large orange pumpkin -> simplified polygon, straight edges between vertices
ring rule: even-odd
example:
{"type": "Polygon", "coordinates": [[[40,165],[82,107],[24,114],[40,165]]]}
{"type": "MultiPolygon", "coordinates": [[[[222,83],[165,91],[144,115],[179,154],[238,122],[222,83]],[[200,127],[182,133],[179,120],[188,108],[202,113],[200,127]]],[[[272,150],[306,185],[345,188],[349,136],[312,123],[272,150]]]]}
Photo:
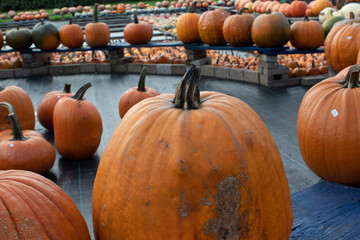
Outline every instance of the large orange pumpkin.
{"type": "Polygon", "coordinates": [[[186,44],[191,43],[196,43],[201,42],[201,39],[199,34],[198,23],[200,18],[199,14],[195,13],[195,7],[196,3],[193,3],[190,8],[188,13],[185,13],[181,15],[177,21],[176,26],[176,32],[178,37],[180,41],[186,44]]]}
{"type": "Polygon", "coordinates": [[[73,239],[82,240],[91,240],[90,235],[85,221],[81,213],[71,198],[58,186],[50,180],[38,174],[27,171],[17,170],[9,170],[7,171],[0,171],[0,200],[1,224],[0,239],[42,239],[65,240],[73,239]]]}
{"type": "Polygon", "coordinates": [[[138,85],[138,87],[133,87],[125,91],[121,96],[118,104],[120,117],[123,118],[126,112],[133,106],[139,102],[147,98],[159,95],[160,93],[157,91],[149,87],[145,87],[146,70],[145,66],[141,71],[139,80],[138,85]]]}
{"type": "Polygon", "coordinates": [[[84,98],[85,91],[93,85],[91,83],[87,83],[78,90],[73,97],[68,97],[62,98],[56,103],[53,114],[54,134],[55,145],[60,155],[69,160],[82,160],[91,157],[96,151],[101,141],[102,129],[102,120],[100,115],[94,104],[84,98]]]}
{"type": "Polygon", "coordinates": [[[71,84],[69,83],[65,83],[63,91],[52,91],[46,94],[42,100],[40,102],[37,108],[37,116],[38,120],[42,126],[44,126],[47,130],[52,131],[53,129],[53,114],[54,108],[57,102],[63,97],[70,97],[74,95],[71,91],[71,84]]]}
{"type": "Polygon", "coordinates": [[[55,155],[55,150],[51,144],[39,133],[32,130],[22,130],[14,109],[11,104],[4,102],[0,102],[0,107],[5,107],[9,112],[8,116],[11,122],[12,130],[7,130],[0,132],[0,170],[12,170],[10,169],[26,170],[42,174],[47,173],[52,167],[55,161],[56,153],[55,155]]]}
{"type": "Polygon", "coordinates": [[[225,20],[229,15],[230,14],[223,9],[219,8],[214,10],[204,12],[200,17],[198,24],[198,28],[200,37],[203,42],[211,46],[214,45],[214,46],[219,45],[224,45],[227,43],[226,42],[223,35],[223,24],[225,20]]]}
{"type": "Polygon", "coordinates": [[[241,47],[242,46],[249,46],[253,45],[253,43],[250,32],[251,32],[251,27],[255,17],[253,14],[247,13],[242,14],[248,8],[243,8],[239,10],[238,14],[229,16],[225,21],[223,25],[223,34],[224,38],[230,45],[235,46],[241,47]]]}
{"type": "Polygon", "coordinates": [[[333,27],[327,36],[324,43],[324,50],[326,59],[328,64],[333,71],[338,72],[347,67],[356,64],[357,57],[360,47],[360,23],[356,23],[352,24],[348,24],[340,25],[333,27]]]}
{"type": "Polygon", "coordinates": [[[145,44],[151,41],[153,34],[153,32],[152,25],[146,22],[140,22],[138,21],[137,12],[135,11],[133,15],[134,17],[134,23],[130,23],[125,26],[124,31],[124,37],[125,41],[129,43],[134,45],[145,44]]]}
{"type": "Polygon", "coordinates": [[[293,46],[298,49],[314,49],[318,48],[324,44],[325,38],[325,32],[322,26],[318,21],[312,20],[308,21],[308,16],[304,16],[304,21],[298,21],[292,24],[291,27],[291,37],[290,41],[293,46]]]}
{"type": "Polygon", "coordinates": [[[110,39],[110,30],[107,24],[102,22],[98,22],[98,4],[95,4],[94,11],[94,22],[90,23],[88,23],[85,27],[85,40],[88,45],[93,48],[105,47],[109,43],[110,39]]]}
{"type": "Polygon", "coordinates": [[[356,105],[360,100],[360,92],[359,79],[360,65],[354,65],[343,70],[335,76],[322,81],[311,88],[305,95],[301,103],[298,114],[297,127],[297,131],[300,151],[305,162],[311,170],[319,176],[327,180],[360,187],[360,165],[359,161],[360,155],[360,150],[358,146],[360,141],[359,126],[360,111],[356,105]]]}
{"type": "Polygon", "coordinates": [[[221,239],[265,239],[289,239],[292,225],[292,210],[288,184],[278,149],[266,126],[252,108],[239,99],[217,92],[198,92],[199,70],[193,65],[184,76],[175,94],[164,94],[146,99],[132,107],[124,117],[115,131],[102,156],[95,180],[93,192],[93,225],[96,239],[110,239],[113,235],[120,239],[136,240],[141,239],[173,240],[188,239],[210,240],[221,239]]]}
{"type": "MultiPolygon", "coordinates": [[[[28,129],[33,130],[35,127],[35,114],[34,107],[32,101],[29,96],[24,90],[19,87],[15,86],[8,86],[4,87],[0,85],[0,102],[7,102],[11,104],[15,109],[22,128],[23,130],[28,129]]],[[[7,129],[11,129],[11,124],[8,117],[8,110],[4,108],[0,108],[0,132],[7,129]]]]}
{"type": "Polygon", "coordinates": [[[60,40],[63,45],[69,48],[79,48],[83,45],[84,39],[84,37],[83,32],[81,28],[78,24],[74,24],[72,23],[72,19],[70,19],[69,24],[65,25],[62,26],[59,31],[60,40]]]}
{"type": "Polygon", "coordinates": [[[259,47],[281,47],[285,45],[290,39],[291,33],[290,25],[286,17],[282,13],[276,12],[272,13],[269,9],[266,14],[263,14],[256,17],[252,25],[251,32],[251,36],[254,43],[259,47]]]}

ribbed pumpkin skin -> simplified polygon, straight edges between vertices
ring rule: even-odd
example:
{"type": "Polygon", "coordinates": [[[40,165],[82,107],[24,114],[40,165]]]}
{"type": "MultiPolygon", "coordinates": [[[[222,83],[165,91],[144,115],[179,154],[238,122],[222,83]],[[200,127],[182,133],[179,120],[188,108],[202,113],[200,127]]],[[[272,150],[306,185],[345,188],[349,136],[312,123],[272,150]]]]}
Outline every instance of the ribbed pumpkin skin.
{"type": "Polygon", "coordinates": [[[197,43],[201,42],[201,39],[199,33],[198,24],[200,17],[200,15],[195,13],[183,13],[179,18],[176,24],[176,32],[178,37],[180,41],[186,44],[193,43],[197,43]]]}
{"type": "Polygon", "coordinates": [[[63,45],[69,48],[79,48],[83,45],[84,39],[83,31],[82,31],[81,27],[77,24],[67,24],[69,25],[64,25],[60,28],[59,33],[61,43],[63,43],[63,45]]]}
{"type": "Polygon", "coordinates": [[[290,39],[290,35],[291,31],[290,29],[290,25],[286,17],[282,14],[278,12],[276,12],[269,14],[263,14],[256,17],[252,25],[251,32],[252,39],[255,44],[259,47],[281,47],[285,45],[290,39]]]}
{"type": "Polygon", "coordinates": [[[253,45],[253,42],[251,36],[251,27],[255,17],[254,15],[244,13],[246,14],[237,15],[239,14],[229,16],[225,21],[223,27],[223,34],[225,39],[230,45],[235,46],[241,47],[242,46],[249,46],[253,45]]]}
{"type": "Polygon", "coordinates": [[[0,171],[0,198],[1,224],[0,239],[5,239],[9,240],[16,239],[36,239],[43,240],[47,239],[58,240],[78,239],[79,240],[91,240],[86,223],[77,207],[70,197],[58,186],[50,180],[37,174],[28,171],[12,170],[7,171],[0,171]]]}
{"type": "Polygon", "coordinates": [[[208,11],[204,12],[200,17],[198,24],[198,28],[200,37],[203,42],[211,46],[224,45],[226,44],[226,42],[223,35],[223,24],[225,20],[229,15],[224,9],[214,9],[216,10],[208,11]]]}
{"type": "Polygon", "coordinates": [[[53,114],[54,132],[55,145],[60,155],[69,160],[82,160],[91,157],[96,151],[101,141],[102,129],[102,119],[94,104],[87,100],[76,100],[72,98],[62,98],[56,103],[53,114]]]}
{"type": "Polygon", "coordinates": [[[312,20],[310,21],[298,21],[292,24],[291,27],[291,40],[290,38],[291,43],[295,48],[300,49],[306,50],[307,49],[316,49],[323,45],[325,40],[325,32],[322,26],[318,21],[312,20]]]}
{"type": "Polygon", "coordinates": [[[174,94],[166,94],[143,100],[129,110],[115,131],[101,159],[94,185],[93,196],[93,221],[96,240],[117,238],[131,240],[155,239],[159,240],[224,239],[219,236],[227,232],[227,239],[265,239],[289,239],[292,222],[292,212],[288,185],[278,149],[268,130],[257,114],[245,103],[240,100],[220,93],[210,92],[201,92],[201,108],[190,110],[173,108],[174,94]]]}
{"type": "Polygon", "coordinates": [[[38,120],[42,126],[44,126],[47,130],[52,131],[53,129],[53,112],[56,104],[61,98],[65,97],[69,97],[73,96],[73,93],[65,93],[62,91],[52,91],[48,93],[47,93],[44,97],[40,102],[37,109],[37,116],[38,120]]]}
{"type": "Polygon", "coordinates": [[[33,43],[32,34],[30,30],[26,28],[21,28],[23,29],[13,29],[9,31],[6,35],[6,41],[9,46],[15,49],[26,49],[30,47],[33,43]]]}
{"type": "Polygon", "coordinates": [[[121,96],[119,102],[119,113],[121,118],[123,118],[125,114],[132,106],[141,101],[147,98],[159,95],[159,92],[149,87],[145,87],[146,91],[142,92],[138,91],[138,87],[134,87],[125,91],[121,96]]]}
{"type": "Polygon", "coordinates": [[[153,35],[153,31],[152,27],[149,23],[145,22],[142,22],[138,23],[130,23],[125,26],[124,31],[124,37],[125,41],[133,45],[145,44],[151,41],[153,35]]]}
{"type": "MultiPolygon", "coordinates": [[[[20,122],[22,129],[25,130],[27,129],[32,130],[35,128],[35,114],[34,107],[30,98],[28,94],[24,90],[19,87],[15,86],[6,86],[2,91],[0,87],[0,102],[8,102],[15,108],[17,116],[20,122]]],[[[11,129],[11,127],[8,116],[8,110],[4,108],[0,108],[0,132],[7,129],[11,129]]]]}
{"type": "Polygon", "coordinates": [[[59,32],[57,28],[53,23],[49,22],[38,22],[34,27],[32,31],[32,33],[33,41],[36,47],[42,50],[52,50],[57,48],[60,44],[59,32]]]}
{"type": "Polygon", "coordinates": [[[324,47],[325,56],[327,61],[330,68],[336,72],[338,72],[347,67],[356,64],[357,57],[356,53],[360,50],[360,24],[356,24],[349,25],[340,25],[335,27],[330,31],[325,40],[324,47]]]}
{"type": "Polygon", "coordinates": [[[86,41],[89,46],[94,48],[97,47],[104,47],[109,44],[110,38],[110,30],[108,26],[104,23],[103,22],[99,22],[97,23],[88,23],[85,28],[85,37],[86,41]]]}
{"type": "Polygon", "coordinates": [[[359,162],[360,154],[359,144],[360,138],[359,127],[360,112],[357,105],[360,100],[360,88],[343,88],[339,81],[344,79],[349,69],[349,66],[334,77],[326,79],[312,87],[304,96],[299,109],[297,124],[297,130],[299,146],[303,159],[310,169],[319,176],[327,180],[360,187],[360,166],[359,162]],[[335,118],[332,112],[334,109],[339,113],[335,118]]]}

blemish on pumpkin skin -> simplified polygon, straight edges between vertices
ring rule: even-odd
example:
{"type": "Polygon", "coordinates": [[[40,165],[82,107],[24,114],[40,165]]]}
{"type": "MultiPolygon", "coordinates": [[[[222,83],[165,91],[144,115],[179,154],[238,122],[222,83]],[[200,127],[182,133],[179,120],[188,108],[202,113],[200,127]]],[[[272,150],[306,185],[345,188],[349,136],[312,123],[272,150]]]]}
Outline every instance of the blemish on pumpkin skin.
{"type": "Polygon", "coordinates": [[[240,181],[233,177],[228,177],[218,185],[218,189],[216,197],[215,217],[210,219],[204,226],[203,230],[205,234],[212,234],[219,239],[224,240],[228,240],[239,239],[240,235],[239,234],[241,228],[239,224],[240,220],[239,212],[240,202],[240,194],[239,189],[241,185],[240,181]]]}

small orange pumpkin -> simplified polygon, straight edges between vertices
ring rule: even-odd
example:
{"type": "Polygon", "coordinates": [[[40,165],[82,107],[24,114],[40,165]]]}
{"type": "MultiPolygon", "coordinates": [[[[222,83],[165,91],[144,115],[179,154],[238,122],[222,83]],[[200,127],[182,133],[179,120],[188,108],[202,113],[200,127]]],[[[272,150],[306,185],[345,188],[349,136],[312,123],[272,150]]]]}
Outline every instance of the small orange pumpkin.
{"type": "Polygon", "coordinates": [[[69,48],[79,48],[83,45],[84,39],[84,37],[83,32],[81,28],[78,24],[74,24],[73,25],[72,20],[71,18],[68,25],[64,25],[60,28],[59,33],[61,43],[65,46],[69,48]]]}
{"type": "Polygon", "coordinates": [[[46,173],[51,169],[54,164],[56,155],[55,150],[51,144],[39,133],[32,130],[22,130],[14,109],[12,105],[6,102],[0,102],[0,107],[3,107],[7,109],[9,113],[9,118],[12,126],[12,130],[5,130],[0,133],[0,170],[12,170],[10,169],[26,170],[42,174],[46,173]]]}
{"type": "Polygon", "coordinates": [[[110,39],[110,30],[107,24],[102,22],[98,22],[98,4],[95,4],[94,11],[94,22],[92,23],[88,23],[85,27],[85,38],[86,42],[90,47],[95,48],[105,47],[109,43],[110,39]]]}
{"type": "Polygon", "coordinates": [[[136,45],[145,44],[151,41],[151,40],[153,36],[153,30],[151,24],[150,24],[146,22],[139,22],[138,19],[137,15],[137,11],[134,11],[133,18],[134,16],[134,23],[130,23],[125,26],[124,31],[124,37],[125,41],[131,44],[136,45]]]}
{"type": "Polygon", "coordinates": [[[121,95],[118,106],[119,106],[119,113],[121,118],[123,118],[126,112],[133,106],[139,102],[147,98],[159,95],[159,92],[149,87],[145,87],[146,69],[144,66],[141,71],[139,80],[138,85],[138,87],[134,87],[127,90],[121,95]]]}
{"type": "Polygon", "coordinates": [[[176,26],[176,32],[178,37],[180,41],[186,44],[191,43],[197,43],[201,42],[201,39],[199,33],[198,27],[198,23],[200,18],[199,14],[195,13],[195,8],[196,2],[194,2],[191,6],[188,13],[182,14],[177,21],[176,26]]]}

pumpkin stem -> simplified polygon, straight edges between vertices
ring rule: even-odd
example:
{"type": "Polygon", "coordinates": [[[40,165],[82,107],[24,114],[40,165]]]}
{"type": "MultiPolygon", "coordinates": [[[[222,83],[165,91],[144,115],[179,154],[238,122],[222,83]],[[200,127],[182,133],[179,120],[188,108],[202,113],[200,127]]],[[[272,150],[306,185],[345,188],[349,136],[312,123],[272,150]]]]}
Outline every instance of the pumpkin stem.
{"type": "Polygon", "coordinates": [[[24,141],[28,138],[25,138],[23,135],[21,126],[16,114],[15,111],[14,107],[9,103],[7,102],[0,102],[0,106],[7,108],[9,112],[8,116],[10,119],[12,128],[12,132],[13,138],[12,137],[11,141],[24,141]]]}
{"type": "Polygon", "coordinates": [[[349,18],[351,19],[355,19],[355,16],[353,12],[351,11],[349,14],[349,18]]]}
{"type": "Polygon", "coordinates": [[[135,25],[136,24],[138,24],[139,23],[137,13],[137,11],[134,11],[133,16],[135,25]]]}
{"type": "Polygon", "coordinates": [[[247,8],[243,7],[245,8],[241,8],[238,12],[239,15],[242,15],[243,12],[249,9],[247,8]]]}
{"type": "Polygon", "coordinates": [[[304,21],[307,22],[309,19],[308,15],[305,15],[304,17],[304,21]]]}
{"type": "Polygon", "coordinates": [[[173,101],[175,105],[173,106],[176,108],[181,108],[185,110],[193,109],[197,109],[200,108],[200,93],[198,83],[200,78],[199,69],[196,65],[192,65],[188,71],[186,72],[181,81],[177,87],[175,94],[175,97],[173,101]]]}
{"type": "Polygon", "coordinates": [[[344,80],[339,82],[339,83],[343,85],[344,88],[353,88],[360,87],[359,80],[360,64],[355,64],[357,65],[352,65],[349,70],[344,80]]]}
{"type": "Polygon", "coordinates": [[[137,91],[142,92],[146,92],[145,85],[145,80],[147,69],[146,67],[143,67],[141,71],[139,80],[138,84],[138,88],[137,91]]]}
{"type": "Polygon", "coordinates": [[[95,2],[94,9],[94,23],[97,23],[98,21],[98,5],[100,4],[96,3],[95,2]]]}
{"type": "Polygon", "coordinates": [[[64,86],[63,93],[71,93],[71,83],[66,82],[64,86]]]}
{"type": "Polygon", "coordinates": [[[88,88],[92,87],[92,83],[90,82],[88,83],[87,83],[80,88],[72,98],[76,100],[84,100],[83,97],[88,88]]]}
{"type": "Polygon", "coordinates": [[[189,9],[189,13],[195,13],[195,6],[197,3],[197,1],[194,1],[191,5],[189,9]]]}
{"type": "Polygon", "coordinates": [[[269,7],[266,11],[266,14],[271,14],[271,9],[269,7]]]}
{"type": "Polygon", "coordinates": [[[72,18],[70,18],[69,23],[70,26],[73,22],[72,18]]]}
{"type": "Polygon", "coordinates": [[[5,89],[5,88],[1,83],[0,85],[0,91],[6,90],[5,89]]]}

